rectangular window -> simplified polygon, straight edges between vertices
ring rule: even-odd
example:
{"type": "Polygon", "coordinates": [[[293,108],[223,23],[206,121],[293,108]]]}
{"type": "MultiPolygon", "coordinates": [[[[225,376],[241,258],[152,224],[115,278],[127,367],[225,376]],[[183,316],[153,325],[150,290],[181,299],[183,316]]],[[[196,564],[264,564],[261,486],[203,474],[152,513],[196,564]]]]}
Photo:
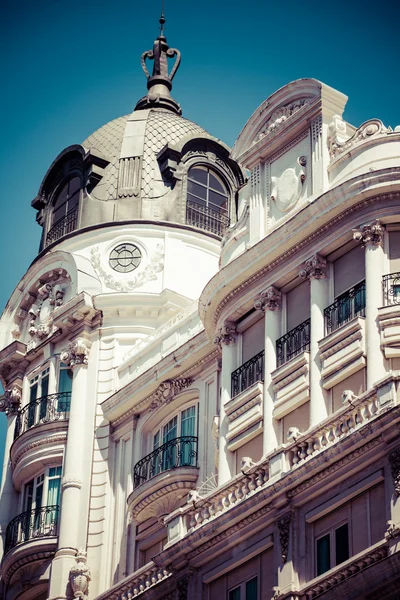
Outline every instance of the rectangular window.
{"type": "Polygon", "coordinates": [[[71,369],[65,363],[60,363],[59,372],[58,387],[57,412],[69,412],[70,408],[70,401],[72,389],[72,383],[73,373],[71,369]]]}
{"type": "Polygon", "coordinates": [[[349,532],[348,523],[345,523],[326,534],[316,540],[316,574],[317,576],[321,575],[332,568],[340,564],[348,559],[350,555],[349,550],[349,532]]]}
{"type": "Polygon", "coordinates": [[[254,578],[242,583],[238,586],[232,589],[228,593],[228,600],[258,600],[258,584],[257,577],[254,578]]]}
{"type": "Polygon", "coordinates": [[[29,428],[45,419],[47,414],[49,382],[49,366],[40,373],[29,380],[30,387],[29,396],[29,405],[27,417],[27,428],[29,428]]]}

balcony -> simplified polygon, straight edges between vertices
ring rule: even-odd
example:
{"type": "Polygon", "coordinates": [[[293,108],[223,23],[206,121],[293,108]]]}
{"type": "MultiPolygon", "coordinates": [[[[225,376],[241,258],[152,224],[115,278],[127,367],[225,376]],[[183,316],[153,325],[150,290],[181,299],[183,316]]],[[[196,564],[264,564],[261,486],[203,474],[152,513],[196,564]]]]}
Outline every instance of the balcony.
{"type": "Polygon", "coordinates": [[[264,382],[264,350],[263,350],[247,361],[232,373],[231,378],[231,397],[233,398],[252,386],[257,382],[264,382]]]}
{"type": "Polygon", "coordinates": [[[31,402],[20,410],[16,419],[14,433],[14,441],[23,433],[32,427],[45,423],[67,419],[69,415],[71,395],[71,392],[63,392],[45,396],[31,402]]]}
{"type": "Polygon", "coordinates": [[[281,366],[303,352],[310,350],[310,317],[302,323],[294,328],[276,341],[277,368],[281,366]]]}
{"type": "Polygon", "coordinates": [[[324,311],[326,334],[328,335],[356,317],[365,317],[366,294],[365,281],[362,281],[339,296],[334,303],[327,307],[324,311]]]}
{"type": "Polygon", "coordinates": [[[380,328],[381,344],[386,358],[400,358],[400,273],[399,272],[384,275],[382,279],[383,299],[384,306],[379,309],[378,319],[380,328]]]}
{"type": "Polygon", "coordinates": [[[66,215],[57,221],[51,228],[47,234],[46,239],[46,247],[52,243],[56,241],[65,235],[75,230],[77,226],[78,216],[78,207],[74,207],[73,209],[69,211],[66,215]]]}
{"type": "Polygon", "coordinates": [[[222,238],[230,222],[228,215],[222,212],[213,209],[208,206],[190,201],[187,201],[186,212],[186,223],[217,235],[222,238]]]}
{"type": "Polygon", "coordinates": [[[194,436],[182,436],[168,441],[143,458],[135,465],[133,475],[134,489],[128,500],[128,504],[134,518],[140,523],[150,517],[159,518],[175,509],[188,492],[194,489],[198,474],[197,462],[198,452],[198,439],[194,436]]]}

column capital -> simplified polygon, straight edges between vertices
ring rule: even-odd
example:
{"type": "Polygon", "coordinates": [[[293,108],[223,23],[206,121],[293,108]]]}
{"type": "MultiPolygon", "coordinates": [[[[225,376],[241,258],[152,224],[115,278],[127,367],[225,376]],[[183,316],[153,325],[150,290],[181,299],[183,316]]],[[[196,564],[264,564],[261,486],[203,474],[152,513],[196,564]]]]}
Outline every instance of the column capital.
{"type": "Polygon", "coordinates": [[[0,411],[6,413],[6,416],[17,412],[20,405],[22,394],[22,390],[20,386],[15,384],[10,387],[6,389],[4,395],[0,399],[0,411]]]}
{"type": "Polygon", "coordinates": [[[377,218],[369,224],[361,225],[357,228],[353,229],[353,239],[356,241],[361,242],[363,247],[368,246],[366,245],[382,246],[383,242],[384,227],[377,218]]]}
{"type": "Polygon", "coordinates": [[[234,323],[226,321],[214,338],[213,342],[220,347],[223,345],[227,345],[234,344],[236,340],[236,327],[234,323]]]}
{"type": "Polygon", "coordinates": [[[306,261],[302,267],[299,272],[299,276],[304,279],[323,279],[327,277],[326,269],[327,265],[327,261],[323,257],[318,254],[316,254],[310,258],[306,261]]]}
{"type": "Polygon", "coordinates": [[[267,310],[272,311],[281,310],[281,305],[282,295],[280,291],[273,286],[271,286],[265,290],[261,292],[260,296],[254,301],[254,309],[259,310],[265,311],[267,310]]]}
{"type": "Polygon", "coordinates": [[[60,360],[66,364],[71,368],[81,365],[87,365],[89,356],[90,350],[92,343],[84,338],[78,338],[68,344],[68,348],[62,352],[60,356],[60,360]]]}

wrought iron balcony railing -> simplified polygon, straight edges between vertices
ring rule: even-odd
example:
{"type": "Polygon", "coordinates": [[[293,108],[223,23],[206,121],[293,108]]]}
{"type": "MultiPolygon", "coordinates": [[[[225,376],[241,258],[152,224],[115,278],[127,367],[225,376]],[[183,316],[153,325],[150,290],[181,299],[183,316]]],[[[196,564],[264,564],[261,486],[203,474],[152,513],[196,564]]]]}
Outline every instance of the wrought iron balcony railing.
{"type": "Polygon", "coordinates": [[[210,232],[222,237],[226,229],[229,225],[230,221],[229,217],[224,213],[211,208],[208,206],[193,202],[187,200],[186,217],[186,223],[210,232]]]}
{"type": "Polygon", "coordinates": [[[68,417],[70,406],[71,392],[61,392],[39,398],[25,406],[19,411],[16,418],[14,434],[14,440],[25,431],[36,425],[53,421],[64,420],[68,417]]]}
{"type": "Polygon", "coordinates": [[[158,474],[165,471],[180,467],[197,467],[197,458],[198,454],[197,449],[198,438],[194,436],[182,436],[168,441],[137,462],[134,468],[133,478],[135,488],[146,481],[158,474]]]}
{"type": "Polygon", "coordinates": [[[382,281],[384,304],[386,306],[400,304],[400,272],[388,274],[383,276],[382,281]]]}
{"type": "Polygon", "coordinates": [[[16,546],[25,542],[38,538],[54,536],[58,534],[59,505],[51,505],[24,512],[12,519],[6,529],[5,543],[4,552],[6,553],[16,546]]]}
{"type": "Polygon", "coordinates": [[[291,330],[276,341],[277,366],[279,367],[286,363],[299,354],[310,349],[310,318],[309,318],[291,330]]]}
{"type": "Polygon", "coordinates": [[[338,297],[333,304],[329,306],[324,310],[326,333],[329,334],[354,318],[360,316],[365,317],[365,310],[366,294],[365,281],[362,281],[338,297]]]}
{"type": "Polygon", "coordinates": [[[263,350],[247,361],[232,373],[231,378],[231,394],[232,398],[249,388],[257,381],[264,381],[264,350],[263,350]]]}
{"type": "Polygon", "coordinates": [[[57,221],[56,221],[47,234],[46,239],[46,246],[59,239],[65,235],[75,230],[77,226],[78,214],[78,208],[77,206],[72,209],[63,217],[57,221]]]}

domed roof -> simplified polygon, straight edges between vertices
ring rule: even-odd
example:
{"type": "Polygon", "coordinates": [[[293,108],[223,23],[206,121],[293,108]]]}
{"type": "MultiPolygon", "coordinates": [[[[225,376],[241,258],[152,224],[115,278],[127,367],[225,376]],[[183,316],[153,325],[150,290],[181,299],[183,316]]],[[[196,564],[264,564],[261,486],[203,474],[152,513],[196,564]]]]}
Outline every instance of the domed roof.
{"type": "MultiPolygon", "coordinates": [[[[208,132],[198,125],[187,119],[166,109],[150,108],[152,109],[136,111],[130,115],[126,115],[111,121],[100,128],[88,137],[82,144],[86,150],[96,149],[110,162],[105,170],[103,180],[104,199],[116,199],[118,195],[118,186],[122,187],[119,178],[122,174],[120,168],[120,160],[128,157],[123,151],[123,143],[134,137],[136,138],[136,149],[139,145],[143,151],[135,154],[142,156],[141,190],[141,197],[148,197],[151,192],[151,187],[154,176],[156,154],[168,143],[174,144],[190,135],[212,138],[208,132]]],[[[135,152],[131,152],[131,157],[134,158],[135,152]]]]}

